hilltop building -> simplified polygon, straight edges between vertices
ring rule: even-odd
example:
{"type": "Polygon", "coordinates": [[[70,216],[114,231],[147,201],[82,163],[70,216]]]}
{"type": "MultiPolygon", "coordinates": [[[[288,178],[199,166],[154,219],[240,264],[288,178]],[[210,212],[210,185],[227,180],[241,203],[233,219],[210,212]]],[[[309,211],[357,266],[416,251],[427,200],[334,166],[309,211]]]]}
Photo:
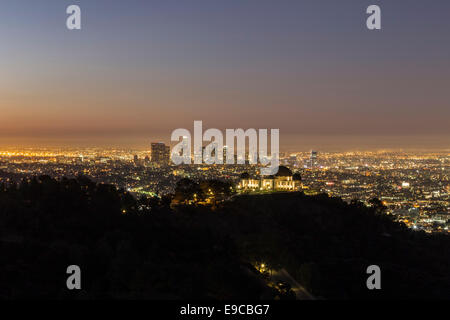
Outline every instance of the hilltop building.
{"type": "Polygon", "coordinates": [[[280,166],[278,172],[274,175],[270,176],[266,176],[252,177],[247,173],[243,173],[240,178],[237,188],[240,192],[251,191],[298,191],[302,190],[302,186],[301,177],[298,173],[292,175],[292,171],[288,168],[284,166],[280,166]]]}

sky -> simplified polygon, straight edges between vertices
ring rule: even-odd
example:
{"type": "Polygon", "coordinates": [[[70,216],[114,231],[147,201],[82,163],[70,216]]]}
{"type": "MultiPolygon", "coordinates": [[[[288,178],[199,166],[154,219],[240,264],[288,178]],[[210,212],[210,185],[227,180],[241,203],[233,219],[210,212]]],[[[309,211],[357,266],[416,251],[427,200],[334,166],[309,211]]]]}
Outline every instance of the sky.
{"type": "Polygon", "coordinates": [[[398,0],[394,1],[358,0],[239,0],[191,0],[187,1],[159,0],[2,0],[0,4],[0,146],[65,145],[146,146],[156,140],[170,142],[170,134],[177,128],[193,129],[193,120],[202,120],[204,128],[280,128],[280,148],[288,150],[349,148],[449,148],[450,137],[450,0],[398,0]],[[382,13],[382,30],[371,31],[366,28],[366,8],[372,4],[380,5],[382,13]],[[66,28],[66,8],[73,3],[79,5],[82,12],[82,29],[74,31],[66,28]]]}

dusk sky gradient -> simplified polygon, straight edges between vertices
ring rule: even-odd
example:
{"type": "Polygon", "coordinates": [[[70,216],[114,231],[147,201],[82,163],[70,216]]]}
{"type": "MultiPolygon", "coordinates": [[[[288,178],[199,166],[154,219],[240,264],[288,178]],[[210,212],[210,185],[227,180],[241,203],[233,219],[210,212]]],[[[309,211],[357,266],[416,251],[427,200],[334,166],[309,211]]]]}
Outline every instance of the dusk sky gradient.
{"type": "Polygon", "coordinates": [[[255,0],[226,1],[114,0],[2,0],[0,4],[0,111],[0,145],[7,145],[88,144],[146,146],[153,140],[170,141],[171,132],[178,127],[192,130],[193,120],[202,120],[205,128],[279,128],[281,149],[383,148],[436,147],[449,148],[450,138],[450,0],[400,0],[390,1],[340,0],[277,1],[255,0]],[[379,4],[382,10],[382,31],[369,31],[366,27],[366,8],[371,4],[379,4]],[[82,31],[66,30],[66,7],[75,3],[82,8],[82,31]]]}

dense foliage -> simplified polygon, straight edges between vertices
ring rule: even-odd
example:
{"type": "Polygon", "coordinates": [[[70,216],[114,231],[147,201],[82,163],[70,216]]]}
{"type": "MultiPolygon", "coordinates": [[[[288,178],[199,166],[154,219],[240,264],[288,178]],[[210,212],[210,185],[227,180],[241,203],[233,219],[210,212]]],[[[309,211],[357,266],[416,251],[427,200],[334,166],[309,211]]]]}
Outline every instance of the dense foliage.
{"type": "MultiPolygon", "coordinates": [[[[368,208],[357,202],[349,205],[338,199],[324,195],[311,197],[296,193],[236,196],[219,206],[182,205],[170,208],[170,198],[135,199],[128,193],[109,185],[97,184],[85,178],[56,180],[45,176],[24,181],[18,185],[0,185],[0,298],[140,298],[169,299],[190,298],[207,299],[274,298],[277,293],[266,285],[261,276],[252,268],[252,264],[262,262],[274,269],[284,268],[299,282],[317,297],[328,298],[450,298],[450,279],[448,272],[450,265],[450,240],[448,236],[413,232],[390,220],[375,200],[373,207],[368,208]],[[382,272],[382,290],[377,292],[366,290],[366,267],[372,264],[380,265],[382,272]],[[82,268],[82,291],[70,291],[66,289],[66,267],[73,264],[82,268]]],[[[214,183],[224,190],[223,184],[214,183]]]]}

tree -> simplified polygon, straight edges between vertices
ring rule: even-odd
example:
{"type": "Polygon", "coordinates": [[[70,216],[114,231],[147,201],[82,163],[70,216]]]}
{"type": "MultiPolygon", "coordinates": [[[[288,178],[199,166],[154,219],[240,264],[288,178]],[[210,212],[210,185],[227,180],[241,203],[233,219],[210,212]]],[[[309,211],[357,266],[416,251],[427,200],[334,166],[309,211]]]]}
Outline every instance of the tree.
{"type": "Polygon", "coordinates": [[[370,204],[373,209],[374,207],[375,212],[379,214],[382,214],[386,212],[387,208],[382,202],[382,201],[375,197],[370,200],[369,199],[369,204],[370,204]]]}
{"type": "Polygon", "coordinates": [[[204,201],[205,195],[202,190],[199,184],[192,180],[187,178],[183,178],[177,182],[175,190],[175,195],[174,199],[175,203],[189,204],[193,202],[195,203],[199,201],[204,201]]]}

